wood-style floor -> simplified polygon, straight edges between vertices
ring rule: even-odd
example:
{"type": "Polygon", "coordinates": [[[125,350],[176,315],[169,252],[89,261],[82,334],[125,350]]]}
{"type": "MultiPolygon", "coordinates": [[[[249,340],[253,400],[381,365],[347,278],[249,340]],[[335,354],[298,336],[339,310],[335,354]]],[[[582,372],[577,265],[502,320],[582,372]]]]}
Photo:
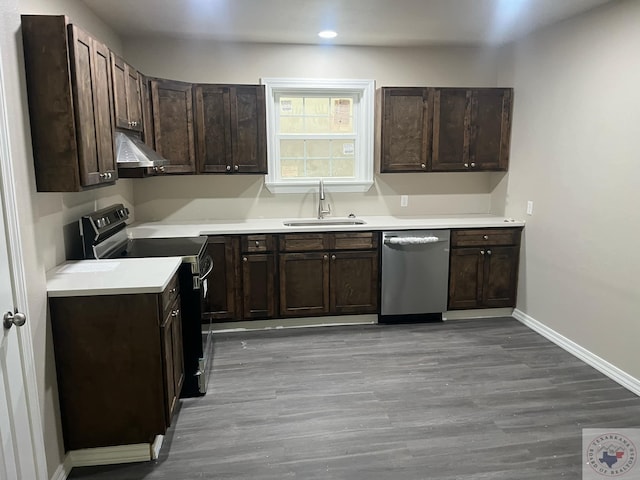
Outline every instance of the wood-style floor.
{"type": "Polygon", "coordinates": [[[582,428],[640,428],[640,398],[509,317],[406,325],[342,326],[220,334],[216,336],[213,374],[206,397],[184,400],[168,434],[158,462],[72,469],[71,479],[147,480],[234,479],[270,480],[293,479],[387,480],[452,479],[533,480],[581,479],[582,428]]]}

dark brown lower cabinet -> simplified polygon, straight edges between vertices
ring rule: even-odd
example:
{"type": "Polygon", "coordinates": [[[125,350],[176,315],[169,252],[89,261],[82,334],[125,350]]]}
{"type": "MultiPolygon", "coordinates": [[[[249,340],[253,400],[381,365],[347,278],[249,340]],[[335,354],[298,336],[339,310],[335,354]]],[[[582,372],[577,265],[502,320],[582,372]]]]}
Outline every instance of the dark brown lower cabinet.
{"type": "Polygon", "coordinates": [[[379,263],[378,242],[378,234],[373,232],[314,234],[289,234],[280,236],[280,313],[282,317],[301,316],[377,313],[378,304],[378,267],[379,263]]]}
{"type": "Polygon", "coordinates": [[[265,254],[245,254],[242,258],[242,290],[243,306],[242,310],[244,319],[262,319],[275,317],[277,313],[276,282],[276,259],[275,254],[271,253],[265,254]]]}
{"type": "Polygon", "coordinates": [[[516,300],[521,228],[499,228],[501,229],[469,230],[453,230],[452,235],[450,259],[449,309],[495,308],[504,307],[515,307],[516,300]]]}
{"type": "Polygon", "coordinates": [[[329,256],[327,252],[306,252],[302,253],[280,253],[280,315],[285,316],[302,316],[325,315],[330,312],[329,295],[329,256]]]}
{"type": "Polygon", "coordinates": [[[376,313],[378,308],[378,271],[379,257],[377,251],[343,251],[332,253],[330,271],[330,307],[333,314],[353,314],[376,313]]]}
{"type": "Polygon", "coordinates": [[[237,320],[241,318],[241,302],[238,292],[238,287],[240,280],[240,272],[238,267],[239,243],[237,236],[209,236],[208,241],[207,253],[212,257],[214,264],[213,274],[208,282],[207,294],[204,301],[204,316],[217,321],[237,320]]]}
{"type": "MultiPolygon", "coordinates": [[[[63,435],[66,450],[144,443],[151,443],[157,435],[164,434],[169,426],[184,379],[180,310],[177,290],[160,294],[109,295],[50,298],[50,309],[63,435]]],[[[167,289],[172,289],[176,284],[175,280],[167,289]]]]}

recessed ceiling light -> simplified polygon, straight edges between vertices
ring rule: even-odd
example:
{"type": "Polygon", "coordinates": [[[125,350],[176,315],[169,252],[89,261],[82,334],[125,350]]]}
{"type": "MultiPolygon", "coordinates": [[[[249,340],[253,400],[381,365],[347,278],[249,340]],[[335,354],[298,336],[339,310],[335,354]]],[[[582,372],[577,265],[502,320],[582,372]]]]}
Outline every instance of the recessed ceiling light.
{"type": "Polygon", "coordinates": [[[318,36],[325,39],[329,39],[334,38],[337,36],[337,32],[330,30],[323,30],[318,33],[318,36]]]}

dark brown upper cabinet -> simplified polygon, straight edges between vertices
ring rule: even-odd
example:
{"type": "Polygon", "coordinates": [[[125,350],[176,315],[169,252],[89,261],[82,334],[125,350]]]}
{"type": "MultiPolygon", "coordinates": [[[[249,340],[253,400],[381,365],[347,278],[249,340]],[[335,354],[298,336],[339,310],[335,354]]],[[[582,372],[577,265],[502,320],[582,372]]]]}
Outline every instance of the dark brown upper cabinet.
{"type": "Polygon", "coordinates": [[[266,144],[266,111],[264,86],[258,85],[195,85],[195,94],[198,173],[267,173],[266,144]]]}
{"type": "Polygon", "coordinates": [[[432,171],[506,171],[508,167],[513,89],[508,88],[478,88],[474,89],[454,88],[436,88],[434,95],[432,171]]]}
{"type": "Polygon", "coordinates": [[[433,88],[410,88],[382,87],[381,92],[381,115],[382,119],[381,154],[381,173],[425,171],[429,169],[431,161],[432,120],[433,116],[433,88]]]}
{"type": "Polygon", "coordinates": [[[150,83],[155,150],[171,163],[165,166],[165,174],[196,174],[195,155],[195,142],[193,124],[193,84],[161,79],[152,79],[150,83]]]}
{"type": "Polygon", "coordinates": [[[114,113],[115,115],[115,126],[119,128],[142,132],[144,125],[142,117],[142,106],[140,86],[140,76],[137,70],[126,63],[123,59],[111,52],[111,68],[113,83],[114,113]]]}
{"type": "Polygon", "coordinates": [[[32,140],[37,190],[41,191],[74,192],[104,184],[113,184],[117,178],[117,173],[113,139],[112,84],[110,69],[110,53],[108,48],[85,32],[69,22],[65,16],[22,15],[21,20],[32,140]]]}

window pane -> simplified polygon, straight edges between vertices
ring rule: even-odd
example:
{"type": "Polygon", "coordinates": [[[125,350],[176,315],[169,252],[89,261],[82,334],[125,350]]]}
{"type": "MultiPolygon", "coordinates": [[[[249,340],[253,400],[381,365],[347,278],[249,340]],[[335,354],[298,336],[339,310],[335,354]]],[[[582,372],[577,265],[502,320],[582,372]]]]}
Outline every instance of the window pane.
{"type": "Polygon", "coordinates": [[[286,134],[289,133],[304,133],[304,117],[280,117],[280,133],[286,134]]]}
{"type": "Polygon", "coordinates": [[[280,154],[281,158],[304,158],[304,140],[280,140],[280,154]]]}
{"type": "Polygon", "coordinates": [[[306,148],[307,156],[311,158],[330,158],[331,140],[324,140],[306,140],[306,148]]]}
{"type": "Polygon", "coordinates": [[[280,163],[281,171],[281,178],[288,178],[305,177],[305,169],[304,160],[302,159],[288,160],[290,159],[281,159],[280,163]]]}
{"type": "Polygon", "coordinates": [[[354,157],[355,153],[355,145],[354,141],[348,140],[339,141],[335,139],[332,143],[332,149],[331,153],[332,157],[346,157],[350,158],[354,157]]]}
{"type": "Polygon", "coordinates": [[[353,104],[351,98],[332,98],[331,101],[332,108],[331,115],[331,132],[336,133],[353,133],[353,104]]]}
{"type": "Polygon", "coordinates": [[[331,175],[330,162],[327,158],[322,160],[318,159],[307,160],[307,177],[327,177],[331,175]]]}
{"type": "Polygon", "coordinates": [[[351,159],[334,159],[332,163],[332,177],[355,177],[355,161],[352,157],[351,159]]]}
{"type": "Polygon", "coordinates": [[[330,99],[327,97],[305,97],[304,104],[304,111],[305,115],[322,115],[329,116],[330,99]]]}
{"type": "Polygon", "coordinates": [[[294,97],[281,97],[279,101],[280,109],[280,116],[295,115],[303,115],[303,99],[294,97]]]}
{"type": "Polygon", "coordinates": [[[328,116],[326,117],[306,117],[306,124],[305,133],[331,133],[330,124],[330,120],[328,116]]]}

